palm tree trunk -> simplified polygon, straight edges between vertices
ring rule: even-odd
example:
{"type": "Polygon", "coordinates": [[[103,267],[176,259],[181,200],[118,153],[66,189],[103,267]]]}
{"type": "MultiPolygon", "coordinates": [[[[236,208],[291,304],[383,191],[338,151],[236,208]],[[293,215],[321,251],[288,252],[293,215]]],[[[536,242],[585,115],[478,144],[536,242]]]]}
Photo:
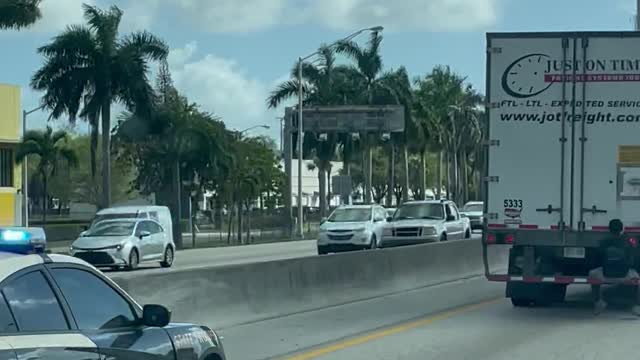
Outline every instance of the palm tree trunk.
{"type": "Polygon", "coordinates": [[[111,108],[110,110],[111,100],[109,95],[102,105],[101,113],[102,129],[102,192],[103,190],[102,208],[106,208],[110,206],[111,202],[111,185],[110,181],[111,179],[110,156],[110,142],[111,140],[110,136],[111,128],[110,124],[111,108]]]}
{"type": "Polygon", "coordinates": [[[389,181],[389,190],[387,193],[385,202],[387,207],[391,207],[393,200],[393,194],[395,186],[395,144],[392,142],[390,142],[390,146],[389,163],[388,171],[389,181]]]}
{"type": "Polygon", "coordinates": [[[236,202],[237,220],[237,237],[238,245],[242,245],[242,213],[241,202],[237,201],[239,202],[236,202]]]}
{"type": "Polygon", "coordinates": [[[249,202],[246,207],[247,208],[246,225],[246,237],[245,242],[250,245],[251,241],[251,206],[250,202],[249,202]]]}
{"type": "Polygon", "coordinates": [[[446,197],[447,199],[451,199],[451,177],[450,156],[450,152],[447,150],[444,155],[445,155],[445,159],[444,163],[445,165],[446,179],[446,197]]]}
{"type": "Polygon", "coordinates": [[[99,134],[98,129],[98,123],[94,123],[89,126],[91,127],[90,134],[90,163],[92,180],[96,181],[95,180],[97,172],[97,159],[98,137],[99,134]]]}
{"type": "Polygon", "coordinates": [[[453,156],[453,196],[452,200],[455,202],[458,202],[460,198],[460,192],[459,165],[459,160],[458,162],[459,157],[458,150],[457,146],[454,147],[453,156]]]}
{"type": "Polygon", "coordinates": [[[332,178],[331,180],[332,169],[332,165],[330,161],[327,164],[327,210],[329,214],[331,209],[331,205],[332,191],[331,184],[332,178]]]}
{"type": "Polygon", "coordinates": [[[419,199],[424,200],[426,197],[426,150],[422,150],[421,152],[420,150],[420,195],[419,199]]]}
{"type": "Polygon", "coordinates": [[[468,176],[467,155],[466,150],[463,150],[461,155],[461,159],[462,181],[462,199],[463,203],[465,203],[470,200],[469,199],[469,185],[468,176]]]}
{"type": "Polygon", "coordinates": [[[232,226],[233,222],[233,212],[234,214],[233,207],[232,209],[230,205],[228,211],[228,222],[227,241],[228,245],[231,245],[231,241],[233,228],[232,226]]]}
{"type": "Polygon", "coordinates": [[[441,195],[443,183],[442,174],[443,156],[443,152],[441,149],[438,153],[438,161],[436,169],[436,183],[437,181],[436,197],[438,200],[441,199],[441,195]]]}
{"type": "Polygon", "coordinates": [[[176,159],[172,178],[173,184],[172,188],[173,190],[174,198],[172,202],[174,207],[173,212],[173,223],[172,225],[174,230],[173,233],[174,242],[178,250],[183,248],[181,220],[182,216],[181,192],[182,192],[181,186],[180,165],[178,160],[176,159]]]}
{"type": "Polygon", "coordinates": [[[325,164],[319,164],[318,169],[317,167],[318,172],[319,190],[320,199],[319,200],[320,214],[321,218],[326,216],[326,173],[325,164]]]}
{"type": "Polygon", "coordinates": [[[408,201],[409,197],[409,176],[408,155],[408,147],[406,143],[402,143],[403,151],[403,166],[404,178],[404,182],[403,201],[408,201]]]}
{"type": "Polygon", "coordinates": [[[366,171],[365,176],[365,204],[370,204],[372,201],[372,153],[373,151],[371,138],[370,138],[369,134],[365,134],[366,142],[366,150],[365,155],[366,153],[365,160],[366,165],[365,167],[366,171]]]}
{"type": "Polygon", "coordinates": [[[48,196],[47,191],[48,193],[47,182],[47,175],[43,173],[42,175],[43,181],[43,188],[42,209],[43,212],[42,215],[42,220],[43,224],[46,224],[46,219],[48,204],[48,196]]]}

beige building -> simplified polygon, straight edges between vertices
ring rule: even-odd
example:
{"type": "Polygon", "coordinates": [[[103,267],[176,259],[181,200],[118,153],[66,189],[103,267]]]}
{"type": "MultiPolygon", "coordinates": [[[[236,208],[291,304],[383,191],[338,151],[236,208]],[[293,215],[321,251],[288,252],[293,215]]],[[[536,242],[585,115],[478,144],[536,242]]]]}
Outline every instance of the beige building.
{"type": "Polygon", "coordinates": [[[22,174],[20,166],[17,166],[15,160],[15,153],[16,147],[20,139],[20,96],[21,92],[18,86],[4,84],[0,84],[0,226],[13,225],[21,225],[22,221],[22,203],[20,194],[22,186],[21,178],[22,174]]]}

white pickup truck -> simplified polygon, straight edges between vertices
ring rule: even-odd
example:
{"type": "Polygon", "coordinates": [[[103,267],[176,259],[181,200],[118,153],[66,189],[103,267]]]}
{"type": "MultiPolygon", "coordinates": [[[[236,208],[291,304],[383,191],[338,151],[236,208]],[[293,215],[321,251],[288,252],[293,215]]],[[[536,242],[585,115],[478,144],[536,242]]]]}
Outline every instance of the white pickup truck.
{"type": "Polygon", "coordinates": [[[485,203],[484,216],[485,226],[483,238],[486,277],[490,280],[506,282],[506,295],[516,307],[564,300],[567,285],[600,283],[588,276],[590,270],[601,266],[600,243],[607,235],[607,225],[613,219],[621,220],[631,244],[640,236],[640,96],[640,32],[561,32],[557,33],[491,33],[487,35],[487,108],[488,120],[484,178],[485,203]],[[507,270],[489,268],[487,246],[511,246],[507,270]]]}
{"type": "Polygon", "coordinates": [[[403,203],[396,211],[393,217],[389,217],[383,230],[383,234],[378,246],[385,247],[408,245],[441,241],[471,238],[471,226],[468,218],[461,215],[454,202],[446,200],[427,200],[423,201],[411,201],[403,203]]]}

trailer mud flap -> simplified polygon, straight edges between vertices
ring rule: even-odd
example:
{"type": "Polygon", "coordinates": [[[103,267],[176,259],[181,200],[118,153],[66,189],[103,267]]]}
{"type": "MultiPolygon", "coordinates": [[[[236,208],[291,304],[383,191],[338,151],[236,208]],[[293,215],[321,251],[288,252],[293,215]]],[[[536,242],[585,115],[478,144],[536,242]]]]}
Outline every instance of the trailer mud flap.
{"type": "Polygon", "coordinates": [[[507,282],[506,289],[506,297],[516,299],[526,299],[539,304],[548,304],[560,302],[563,302],[565,298],[567,285],[563,284],[545,283],[507,282]]]}

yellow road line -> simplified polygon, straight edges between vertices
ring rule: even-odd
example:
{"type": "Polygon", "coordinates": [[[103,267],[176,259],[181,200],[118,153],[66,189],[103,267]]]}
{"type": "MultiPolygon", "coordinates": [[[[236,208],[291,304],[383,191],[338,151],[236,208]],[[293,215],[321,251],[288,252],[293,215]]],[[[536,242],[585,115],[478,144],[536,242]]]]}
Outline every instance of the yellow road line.
{"type": "Polygon", "coordinates": [[[366,334],[358,337],[352,338],[322,347],[303,353],[286,358],[285,360],[309,360],[317,357],[362,344],[385,337],[403,332],[420,327],[467,312],[472,311],[502,300],[502,298],[500,298],[461,307],[424,318],[366,334]]]}

